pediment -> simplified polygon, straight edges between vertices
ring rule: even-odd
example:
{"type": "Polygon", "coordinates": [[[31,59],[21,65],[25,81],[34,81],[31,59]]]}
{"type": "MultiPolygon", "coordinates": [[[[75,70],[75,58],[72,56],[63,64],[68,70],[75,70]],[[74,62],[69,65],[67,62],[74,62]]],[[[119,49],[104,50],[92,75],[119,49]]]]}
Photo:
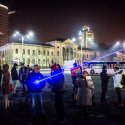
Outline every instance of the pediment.
{"type": "Polygon", "coordinates": [[[71,46],[77,46],[75,47],[79,46],[71,41],[73,40],[68,39],[63,42],[63,43],[68,45],[69,46],[73,47],[71,46]]]}

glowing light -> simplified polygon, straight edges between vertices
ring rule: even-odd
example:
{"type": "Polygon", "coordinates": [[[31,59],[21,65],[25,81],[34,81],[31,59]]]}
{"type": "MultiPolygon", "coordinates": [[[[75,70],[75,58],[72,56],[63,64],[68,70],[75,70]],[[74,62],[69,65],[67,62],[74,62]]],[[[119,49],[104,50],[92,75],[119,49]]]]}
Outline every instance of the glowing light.
{"type": "Polygon", "coordinates": [[[34,34],[31,30],[28,34],[29,38],[30,37],[34,36],[34,34]]]}
{"type": "Polygon", "coordinates": [[[117,46],[121,43],[119,42],[120,41],[116,42],[115,46],[117,46]]]}
{"type": "Polygon", "coordinates": [[[63,74],[63,72],[59,72],[61,73],[58,73],[49,77],[39,80],[37,80],[33,83],[38,84],[40,83],[38,82],[40,82],[51,79],[52,78],[61,74],[63,74]]]}
{"type": "Polygon", "coordinates": [[[125,47],[125,42],[124,40],[123,47],[124,49],[125,47]]]}
{"type": "Polygon", "coordinates": [[[108,54],[95,59],[90,61],[87,61],[89,62],[84,64],[88,64],[90,62],[102,59],[103,58],[104,58],[117,53],[118,52],[125,50],[125,48],[118,50],[108,54]]]}
{"type": "Polygon", "coordinates": [[[39,83],[38,79],[36,82],[35,80],[35,84],[39,84],[39,83]]]}
{"type": "Polygon", "coordinates": [[[20,33],[19,31],[15,31],[15,34],[14,32],[13,37],[15,37],[21,34],[20,33]]]}
{"type": "Polygon", "coordinates": [[[8,7],[1,4],[0,3],[0,7],[7,9],[8,9],[8,7]]]}
{"type": "Polygon", "coordinates": [[[75,42],[76,40],[76,38],[72,38],[72,41],[75,42]]]}
{"type": "Polygon", "coordinates": [[[81,40],[82,38],[80,35],[79,39],[81,40]]]}
{"type": "Polygon", "coordinates": [[[16,11],[12,11],[8,12],[8,16],[9,15],[16,13],[16,11]]]}
{"type": "Polygon", "coordinates": [[[79,36],[83,35],[82,34],[81,30],[80,32],[79,30],[79,36]]]}

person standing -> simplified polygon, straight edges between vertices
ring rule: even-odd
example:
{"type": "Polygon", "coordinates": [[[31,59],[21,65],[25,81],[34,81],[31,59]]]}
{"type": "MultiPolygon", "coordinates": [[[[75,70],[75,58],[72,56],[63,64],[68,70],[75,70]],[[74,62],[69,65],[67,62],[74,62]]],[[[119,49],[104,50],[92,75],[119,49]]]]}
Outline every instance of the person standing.
{"type": "Polygon", "coordinates": [[[17,83],[19,79],[17,70],[17,66],[18,66],[15,62],[11,70],[11,75],[14,89],[13,94],[15,97],[17,95],[16,92],[17,83]]]}
{"type": "Polygon", "coordinates": [[[7,111],[9,107],[9,100],[8,95],[10,94],[9,85],[10,79],[9,66],[8,64],[4,64],[3,67],[3,76],[2,87],[3,101],[4,110],[7,111]]]}
{"type": "Polygon", "coordinates": [[[52,92],[55,94],[55,107],[57,114],[57,118],[59,123],[62,124],[65,122],[64,115],[64,105],[63,98],[65,90],[64,89],[64,77],[63,72],[59,64],[55,64],[50,67],[52,71],[51,72],[51,79],[47,81],[49,82],[47,83],[50,83],[52,92]]]}
{"type": "Polygon", "coordinates": [[[19,70],[19,80],[23,88],[23,91],[22,96],[25,96],[26,92],[26,83],[25,85],[26,79],[29,73],[27,73],[27,66],[26,68],[22,62],[20,69],[19,70]]]}
{"type": "Polygon", "coordinates": [[[122,76],[122,72],[124,71],[118,69],[120,68],[117,66],[115,66],[114,69],[115,75],[113,76],[114,86],[115,89],[117,94],[118,99],[117,106],[119,107],[123,107],[122,97],[121,92],[122,87],[123,89],[123,85],[121,85],[122,76]]]}
{"type": "Polygon", "coordinates": [[[107,67],[105,66],[102,67],[102,72],[100,73],[101,83],[102,92],[101,95],[101,100],[100,98],[101,103],[105,103],[106,101],[106,96],[108,88],[108,84],[110,77],[109,75],[108,77],[107,71],[107,67]]]}
{"type": "Polygon", "coordinates": [[[33,68],[35,69],[30,73],[29,74],[27,77],[26,82],[27,88],[30,96],[31,106],[31,110],[33,118],[37,117],[37,113],[38,111],[36,109],[37,105],[39,108],[39,113],[41,114],[45,114],[43,103],[42,94],[42,90],[45,86],[46,82],[44,79],[43,81],[44,77],[40,72],[40,66],[36,64],[33,68]]]}
{"type": "Polygon", "coordinates": [[[77,104],[79,107],[81,111],[83,109],[85,111],[84,109],[86,105],[85,102],[86,104],[86,87],[87,85],[85,77],[81,74],[80,73],[77,77],[76,82],[76,86],[78,87],[77,100],[77,104]]]}
{"type": "Polygon", "coordinates": [[[75,84],[76,83],[77,73],[76,74],[75,70],[77,67],[77,63],[74,63],[73,66],[73,68],[71,68],[71,77],[72,81],[73,91],[71,95],[72,97],[73,95],[73,99],[76,100],[76,97],[75,99],[77,92],[77,88],[75,84]]]}

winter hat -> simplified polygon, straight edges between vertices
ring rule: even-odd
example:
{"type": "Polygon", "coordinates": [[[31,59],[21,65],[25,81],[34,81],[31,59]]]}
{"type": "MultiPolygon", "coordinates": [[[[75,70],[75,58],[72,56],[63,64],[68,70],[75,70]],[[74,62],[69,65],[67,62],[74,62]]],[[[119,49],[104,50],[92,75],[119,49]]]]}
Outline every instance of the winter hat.
{"type": "Polygon", "coordinates": [[[105,66],[103,66],[102,69],[104,70],[108,67],[105,66]]]}
{"type": "Polygon", "coordinates": [[[55,64],[50,67],[54,72],[57,68],[57,64],[55,64]]]}
{"type": "Polygon", "coordinates": [[[14,66],[18,66],[18,64],[16,63],[14,63],[14,66]]]}

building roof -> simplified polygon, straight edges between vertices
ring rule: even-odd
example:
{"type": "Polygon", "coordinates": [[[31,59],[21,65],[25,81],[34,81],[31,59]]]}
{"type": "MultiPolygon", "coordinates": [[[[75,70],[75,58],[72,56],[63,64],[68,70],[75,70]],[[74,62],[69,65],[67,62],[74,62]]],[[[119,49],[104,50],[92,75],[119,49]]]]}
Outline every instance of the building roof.
{"type": "MultiPolygon", "coordinates": [[[[99,50],[91,48],[82,48],[82,50],[95,51],[99,51],[99,50]]],[[[81,50],[81,46],[78,46],[78,49],[81,50]]]]}
{"type": "Polygon", "coordinates": [[[61,41],[62,42],[66,40],[65,38],[56,38],[50,41],[61,41]]]}
{"type": "MultiPolygon", "coordinates": [[[[54,47],[52,45],[44,43],[36,42],[28,43],[30,42],[25,41],[24,45],[25,44],[27,44],[31,45],[29,44],[34,45],[40,45],[50,47],[54,47]]],[[[23,44],[19,41],[14,41],[14,43],[18,43],[23,44]]]]}

